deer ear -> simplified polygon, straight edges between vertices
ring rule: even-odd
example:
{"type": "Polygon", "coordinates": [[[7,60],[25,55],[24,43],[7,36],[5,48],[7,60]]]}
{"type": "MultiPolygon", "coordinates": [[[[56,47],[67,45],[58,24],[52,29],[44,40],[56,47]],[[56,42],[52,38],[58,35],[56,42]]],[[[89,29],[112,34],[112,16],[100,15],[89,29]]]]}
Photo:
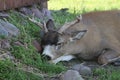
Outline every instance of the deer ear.
{"type": "Polygon", "coordinates": [[[53,32],[55,30],[55,26],[53,20],[51,19],[49,19],[46,24],[46,26],[49,32],[50,31],[52,30],[53,32]]]}
{"type": "Polygon", "coordinates": [[[80,30],[82,31],[78,31],[72,32],[72,38],[71,36],[70,41],[79,40],[84,36],[87,31],[88,30],[80,30]]]}

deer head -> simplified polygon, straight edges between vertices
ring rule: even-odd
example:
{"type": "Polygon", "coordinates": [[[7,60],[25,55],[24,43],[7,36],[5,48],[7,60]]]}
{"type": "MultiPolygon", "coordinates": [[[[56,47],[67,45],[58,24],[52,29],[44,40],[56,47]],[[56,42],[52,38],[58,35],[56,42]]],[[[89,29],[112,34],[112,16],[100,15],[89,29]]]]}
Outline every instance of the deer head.
{"type": "Polygon", "coordinates": [[[65,41],[59,37],[62,35],[63,35],[64,31],[73,25],[79,22],[81,22],[79,21],[83,18],[80,16],[78,16],[74,21],[66,23],[62,26],[59,30],[55,29],[54,21],[52,19],[48,19],[47,22],[44,22],[44,20],[41,24],[41,22],[37,22],[34,18],[30,18],[29,20],[35,23],[40,26],[43,32],[44,32],[41,37],[41,44],[43,48],[44,49],[42,54],[47,56],[48,58],[53,60],[61,55],[62,54],[56,54],[57,47],[58,49],[61,45],[62,41],[65,41]]]}

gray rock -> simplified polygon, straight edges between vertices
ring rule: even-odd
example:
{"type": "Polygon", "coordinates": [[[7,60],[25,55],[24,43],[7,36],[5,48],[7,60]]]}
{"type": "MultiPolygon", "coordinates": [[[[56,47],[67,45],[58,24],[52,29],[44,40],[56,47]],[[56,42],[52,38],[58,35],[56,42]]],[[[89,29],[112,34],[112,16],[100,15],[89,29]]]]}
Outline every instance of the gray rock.
{"type": "Polygon", "coordinates": [[[32,15],[33,14],[30,8],[24,7],[23,7],[19,9],[19,11],[26,15],[32,15]]]}
{"type": "Polygon", "coordinates": [[[19,29],[17,28],[15,28],[17,27],[12,24],[8,22],[6,22],[0,19],[0,35],[3,35],[7,37],[9,36],[9,37],[13,36],[17,36],[19,33],[19,29]]]}
{"type": "Polygon", "coordinates": [[[78,71],[72,70],[68,70],[68,71],[64,73],[64,74],[60,76],[60,80],[84,80],[81,76],[78,71]]]}
{"type": "Polygon", "coordinates": [[[10,47],[10,42],[6,39],[1,39],[0,42],[0,48],[5,49],[10,49],[11,45],[10,47]]]}
{"type": "Polygon", "coordinates": [[[2,25],[0,23],[0,35],[8,36],[8,33],[2,25]]]}
{"type": "Polygon", "coordinates": [[[0,12],[0,18],[8,18],[10,16],[8,14],[4,12],[0,12]]]}
{"type": "Polygon", "coordinates": [[[75,65],[71,68],[74,70],[78,71],[81,75],[85,76],[89,76],[92,75],[92,71],[91,68],[88,67],[83,65],[84,64],[79,64],[75,65]]]}
{"type": "Polygon", "coordinates": [[[59,77],[55,77],[49,78],[51,77],[47,77],[43,79],[46,80],[60,80],[59,77]]]}

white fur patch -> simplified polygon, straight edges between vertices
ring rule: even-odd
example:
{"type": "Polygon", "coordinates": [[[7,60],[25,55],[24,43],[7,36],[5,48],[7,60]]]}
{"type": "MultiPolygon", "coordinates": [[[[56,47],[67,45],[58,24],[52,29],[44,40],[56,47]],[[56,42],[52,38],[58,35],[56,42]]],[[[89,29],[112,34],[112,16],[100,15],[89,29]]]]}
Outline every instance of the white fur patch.
{"type": "Polygon", "coordinates": [[[51,61],[51,62],[56,64],[57,63],[61,61],[68,61],[74,58],[76,58],[72,55],[64,55],[66,56],[62,56],[56,59],[51,61]]]}
{"type": "Polygon", "coordinates": [[[48,45],[47,46],[46,45],[42,54],[45,55],[50,56],[48,57],[54,58],[54,56],[53,56],[51,48],[53,46],[48,45]]]}

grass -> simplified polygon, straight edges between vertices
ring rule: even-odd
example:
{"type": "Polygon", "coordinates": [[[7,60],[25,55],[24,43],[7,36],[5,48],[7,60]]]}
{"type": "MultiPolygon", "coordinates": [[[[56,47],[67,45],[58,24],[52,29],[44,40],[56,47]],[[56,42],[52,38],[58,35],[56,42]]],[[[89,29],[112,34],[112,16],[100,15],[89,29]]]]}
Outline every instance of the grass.
{"type": "MultiPolygon", "coordinates": [[[[26,65],[34,67],[39,69],[41,72],[46,73],[50,75],[53,75],[61,72],[67,69],[61,65],[63,64],[60,64],[56,65],[50,64],[43,59],[42,58],[39,53],[35,51],[35,49],[32,44],[32,41],[35,39],[40,40],[40,35],[39,37],[40,29],[37,25],[36,25],[32,23],[28,20],[19,15],[19,13],[12,11],[8,14],[10,14],[10,18],[7,20],[19,28],[20,32],[21,32],[19,36],[15,38],[12,39],[11,42],[12,47],[11,48],[9,51],[14,55],[16,59],[19,59],[22,64],[26,64],[26,65]],[[13,45],[15,41],[19,41],[23,43],[23,44],[27,44],[26,48],[22,46],[13,45]]],[[[107,10],[116,9],[120,9],[120,0],[68,0],[70,1],[64,0],[51,0],[49,1],[48,2],[49,10],[51,10],[53,11],[52,15],[53,15],[56,27],[58,27],[62,26],[65,22],[72,21],[77,15],[92,11],[107,10]],[[64,12],[57,11],[61,9],[62,8],[69,8],[69,10],[68,11],[64,13],[64,12]]],[[[4,60],[6,61],[0,61],[0,80],[43,80],[42,75],[41,77],[28,72],[26,72],[22,70],[18,70],[16,69],[16,65],[14,64],[9,60],[4,60]]],[[[118,74],[120,74],[120,69],[113,69],[113,67],[111,66],[105,69],[103,68],[95,69],[93,73],[94,75],[95,76],[91,77],[91,80],[119,80],[119,78],[118,74]],[[98,79],[95,79],[96,78],[98,79]]],[[[17,67],[20,67],[24,65],[22,65],[17,65],[17,67]]],[[[88,80],[90,80],[89,78],[88,80]]]]}
{"type": "Polygon", "coordinates": [[[14,64],[7,60],[5,61],[0,61],[0,80],[42,80],[42,78],[38,76],[34,75],[30,73],[25,72],[21,70],[17,70],[14,64]]]}
{"type": "Polygon", "coordinates": [[[120,67],[117,67],[111,66],[110,65],[105,68],[98,68],[94,70],[94,79],[96,76],[97,80],[119,80],[120,76],[120,75],[117,75],[120,73],[120,69],[119,71],[120,67]]]}
{"type": "MultiPolygon", "coordinates": [[[[39,36],[40,28],[25,18],[21,17],[19,13],[12,11],[8,14],[10,14],[10,18],[7,20],[19,28],[20,32],[21,32],[19,36],[15,38],[12,38],[12,40],[10,40],[12,46],[9,51],[13,54],[16,59],[20,60],[21,64],[24,64],[30,66],[34,67],[40,70],[41,73],[45,73],[51,75],[59,73],[65,70],[65,67],[61,66],[63,65],[58,65],[50,64],[41,58],[40,52],[39,54],[35,49],[32,44],[32,41],[35,39],[40,40],[39,36]],[[21,43],[26,44],[26,47],[22,46],[14,45],[14,41],[15,43],[16,41],[23,42],[21,43]]],[[[41,80],[39,79],[43,80],[42,77],[40,79],[39,76],[34,76],[36,75],[29,73],[24,72],[26,71],[19,70],[21,71],[16,70],[12,63],[7,63],[11,61],[9,60],[4,62],[0,61],[3,63],[0,63],[1,64],[0,68],[1,72],[0,76],[0,80],[28,80],[28,79],[33,80],[41,80]],[[29,77],[28,75],[29,74],[33,77],[29,77]],[[16,78],[13,77],[16,76],[16,78]],[[6,69],[3,68],[5,67],[6,69]]],[[[22,67],[18,65],[17,65],[17,67],[22,67]]],[[[21,65],[23,66],[25,65],[21,65]]]]}
{"type": "Polygon", "coordinates": [[[62,8],[69,8],[70,9],[69,12],[74,13],[74,11],[81,12],[83,12],[83,8],[86,12],[90,11],[97,10],[102,10],[115,9],[119,9],[120,7],[120,1],[118,0],[74,0],[76,1],[72,0],[67,1],[63,0],[57,0],[59,1],[53,0],[51,0],[47,3],[49,4],[48,7],[49,9],[54,10],[58,10],[62,8]]]}

